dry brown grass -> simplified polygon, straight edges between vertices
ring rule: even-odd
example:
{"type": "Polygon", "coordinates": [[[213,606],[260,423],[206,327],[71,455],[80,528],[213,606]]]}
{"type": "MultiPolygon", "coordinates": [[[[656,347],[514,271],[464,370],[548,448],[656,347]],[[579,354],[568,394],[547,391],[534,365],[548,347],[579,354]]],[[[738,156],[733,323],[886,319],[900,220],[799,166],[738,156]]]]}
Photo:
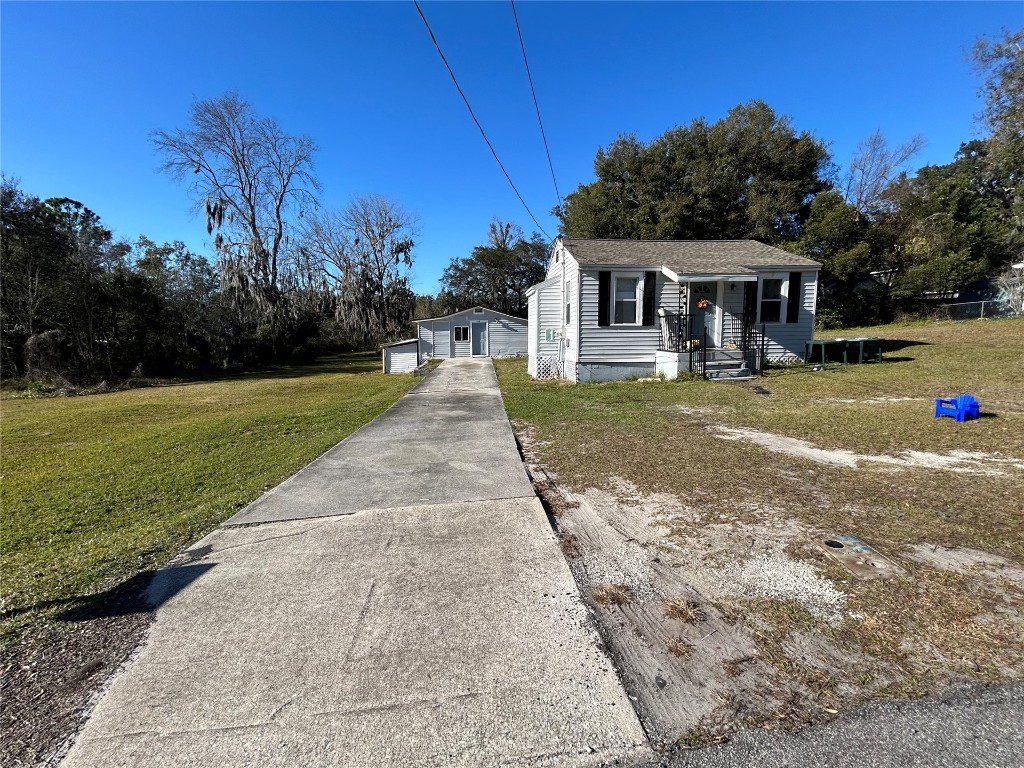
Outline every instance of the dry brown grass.
{"type": "Polygon", "coordinates": [[[556,518],[568,510],[579,507],[579,502],[564,495],[555,483],[549,479],[533,480],[534,491],[538,494],[550,515],[556,518]]]}
{"type": "Polygon", "coordinates": [[[592,597],[597,603],[607,607],[618,606],[629,604],[633,598],[632,590],[627,585],[613,584],[603,584],[592,590],[592,597]]]}
{"type": "MultiPolygon", "coordinates": [[[[756,522],[763,515],[796,520],[806,529],[856,535],[897,561],[909,574],[903,578],[862,582],[799,542],[786,549],[789,556],[809,562],[847,595],[847,619],[831,624],[816,619],[797,603],[771,600],[715,602],[715,614],[754,636],[760,658],[798,693],[779,715],[789,723],[804,722],[800,709],[815,701],[923,694],[956,679],[997,680],[1024,679],[1024,596],[1016,585],[922,566],[904,556],[910,546],[922,544],[983,550],[1024,566],[1024,471],[1004,466],[1002,474],[979,474],[867,464],[854,468],[821,465],[746,442],[716,438],[714,425],[753,429],[808,441],[817,447],[873,454],[979,452],[1024,460],[1024,391],[1020,386],[1020,362],[1024,357],[1024,318],[847,329],[836,336],[872,335],[890,339],[883,364],[831,366],[821,373],[798,367],[773,371],[761,383],[772,395],[760,396],[747,387],[697,381],[650,387],[630,382],[572,386],[530,382],[521,361],[496,362],[507,409],[517,423],[528,425],[538,447],[538,459],[574,491],[595,488],[614,490],[611,478],[622,478],[643,494],[670,493],[711,520],[756,522]],[[934,398],[970,392],[980,400],[985,418],[964,424],[933,418],[934,398]],[[824,656],[799,651],[812,646],[820,641],[824,656]]],[[[683,545],[696,531],[673,521],[674,544],[683,545]]],[[[683,600],[673,616],[663,604],[666,616],[689,623],[693,610],[683,600]]],[[[711,733],[693,734],[699,743],[711,733]]]]}
{"type": "Polygon", "coordinates": [[[663,602],[662,606],[666,616],[671,619],[684,622],[691,624],[701,623],[707,620],[707,612],[703,609],[699,603],[693,600],[675,599],[670,599],[663,602]]]}
{"type": "Polygon", "coordinates": [[[669,653],[676,657],[685,658],[691,655],[694,649],[694,645],[684,638],[679,636],[670,638],[666,641],[666,647],[669,653]]]}

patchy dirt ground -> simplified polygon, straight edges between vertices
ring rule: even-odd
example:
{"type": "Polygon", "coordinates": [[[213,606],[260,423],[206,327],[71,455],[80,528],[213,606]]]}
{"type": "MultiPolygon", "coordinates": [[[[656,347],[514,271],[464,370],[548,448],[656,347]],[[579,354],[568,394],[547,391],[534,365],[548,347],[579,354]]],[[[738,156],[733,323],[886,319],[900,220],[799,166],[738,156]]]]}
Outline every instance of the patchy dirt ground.
{"type": "Polygon", "coordinates": [[[887,554],[904,576],[865,583],[829,559],[816,544],[837,532],[815,528],[778,508],[739,502],[733,512],[686,505],[670,493],[643,494],[628,481],[612,477],[607,488],[572,493],[538,463],[527,429],[518,433],[532,474],[551,512],[567,558],[652,740],[662,746],[701,746],[722,741],[741,728],[792,729],[838,717],[868,699],[923,695],[960,680],[1021,679],[1024,661],[1024,571],[1005,558],[980,551],[920,544],[887,554]],[[960,591],[943,611],[943,594],[960,591]]]}
{"type": "Polygon", "coordinates": [[[152,573],[145,573],[110,592],[88,598],[66,610],[59,621],[25,633],[19,642],[0,651],[0,766],[54,766],[61,759],[86,718],[105,683],[143,641],[152,618],[152,612],[144,600],[142,591],[152,573]]]}
{"type": "Polygon", "coordinates": [[[855,468],[862,464],[870,463],[883,464],[898,467],[936,469],[971,474],[1005,475],[1009,469],[1024,470],[1024,462],[1017,458],[986,452],[955,450],[943,454],[924,451],[906,450],[895,456],[882,454],[863,454],[844,449],[822,449],[805,440],[783,436],[748,428],[734,428],[711,424],[708,429],[717,437],[727,440],[743,440],[762,446],[774,452],[809,460],[821,465],[855,468]]]}

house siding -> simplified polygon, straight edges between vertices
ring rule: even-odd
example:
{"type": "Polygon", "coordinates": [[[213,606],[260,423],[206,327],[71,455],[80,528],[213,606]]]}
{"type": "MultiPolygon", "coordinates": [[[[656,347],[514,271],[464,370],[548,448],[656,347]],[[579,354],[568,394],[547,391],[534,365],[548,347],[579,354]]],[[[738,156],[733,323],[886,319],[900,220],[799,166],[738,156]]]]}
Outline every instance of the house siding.
{"type": "Polygon", "coordinates": [[[556,283],[538,290],[539,307],[538,346],[538,356],[560,359],[560,352],[561,340],[557,338],[549,342],[545,340],[545,333],[548,328],[558,332],[561,326],[560,321],[561,289],[560,284],[556,283]]]}
{"type": "Polygon", "coordinates": [[[431,321],[433,349],[431,355],[435,358],[447,358],[452,356],[451,352],[452,348],[452,337],[451,324],[446,321],[431,321]]]}
{"type": "Polygon", "coordinates": [[[488,331],[489,355],[493,357],[508,357],[525,354],[527,350],[527,323],[502,316],[495,316],[488,320],[488,331]]]}
{"type": "Polygon", "coordinates": [[[563,261],[563,277],[565,285],[565,296],[561,307],[563,332],[565,336],[563,374],[564,378],[574,382],[578,380],[578,369],[580,342],[579,321],[580,271],[577,262],[570,255],[565,254],[563,261]],[[565,316],[566,304],[569,308],[569,316],[567,321],[565,316]]]}
{"type": "Polygon", "coordinates": [[[420,354],[423,359],[429,359],[433,357],[433,331],[432,324],[426,323],[420,323],[418,326],[418,337],[420,341],[420,354]]]}
{"type": "MultiPolygon", "coordinates": [[[[771,361],[804,360],[806,352],[805,344],[813,338],[817,279],[817,271],[803,271],[798,299],[801,303],[797,323],[765,323],[765,333],[768,338],[766,349],[767,358],[771,361]]],[[[790,297],[789,273],[764,273],[761,277],[782,277],[785,281],[785,297],[780,316],[785,319],[790,297]]]]}
{"type": "Polygon", "coordinates": [[[726,346],[731,343],[738,345],[742,342],[742,332],[745,283],[724,281],[722,289],[723,319],[722,326],[720,330],[721,345],[726,346]]]}
{"type": "Polygon", "coordinates": [[[528,376],[537,377],[537,362],[539,335],[539,296],[537,290],[529,294],[527,299],[528,311],[528,376]]]}
{"type": "Polygon", "coordinates": [[[503,357],[527,354],[528,323],[524,320],[486,309],[481,314],[469,309],[439,319],[418,321],[420,338],[430,338],[430,351],[424,353],[436,358],[459,357],[471,357],[472,343],[472,334],[471,330],[473,322],[486,322],[487,326],[486,336],[488,356],[503,357]],[[454,339],[454,328],[460,326],[471,329],[466,340],[457,342],[454,339]]]}
{"type": "MultiPolygon", "coordinates": [[[[657,323],[650,326],[598,326],[598,270],[582,269],[580,273],[580,326],[579,365],[595,363],[627,363],[654,366],[654,353],[660,345],[660,329],[657,323]]],[[[659,272],[656,277],[655,306],[676,307],[678,303],[678,288],[659,272]]]]}
{"type": "MultiPolygon", "coordinates": [[[[681,303],[680,290],[687,291],[690,280],[682,274],[683,286],[668,279],[655,264],[630,267],[601,266],[579,263],[558,239],[549,261],[545,283],[535,287],[530,294],[529,333],[529,372],[535,376],[545,371],[537,360],[545,358],[561,359],[563,377],[572,381],[609,380],[654,374],[656,353],[661,344],[661,324],[656,320],[653,326],[600,326],[599,321],[599,273],[604,272],[656,272],[655,309],[662,307],[673,312],[688,311],[681,303]],[[563,333],[563,339],[546,343],[544,333],[549,329],[563,333]],[[566,303],[571,309],[567,323],[565,315],[566,303]]],[[[803,359],[805,352],[805,343],[813,337],[818,271],[813,267],[803,267],[800,294],[792,299],[801,303],[796,323],[773,323],[766,326],[768,358],[772,360],[803,359]]],[[[737,279],[718,281],[716,345],[724,347],[741,344],[745,286],[752,283],[737,279]]],[[[752,278],[755,270],[758,274],[758,309],[764,278],[784,279],[782,317],[786,320],[790,272],[797,268],[784,266],[758,267],[741,267],[738,273],[752,278]]],[[[730,274],[727,268],[721,274],[730,274]]]]}

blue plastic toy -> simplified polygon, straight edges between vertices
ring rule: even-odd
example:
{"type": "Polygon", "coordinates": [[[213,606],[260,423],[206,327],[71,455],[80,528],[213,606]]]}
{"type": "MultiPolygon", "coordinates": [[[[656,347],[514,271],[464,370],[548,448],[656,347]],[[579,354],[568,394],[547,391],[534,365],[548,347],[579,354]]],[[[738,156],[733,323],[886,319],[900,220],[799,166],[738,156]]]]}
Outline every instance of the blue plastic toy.
{"type": "Polygon", "coordinates": [[[951,399],[936,399],[935,418],[939,418],[944,416],[954,418],[956,422],[962,422],[973,419],[978,419],[980,414],[980,404],[971,394],[963,394],[951,399]]]}

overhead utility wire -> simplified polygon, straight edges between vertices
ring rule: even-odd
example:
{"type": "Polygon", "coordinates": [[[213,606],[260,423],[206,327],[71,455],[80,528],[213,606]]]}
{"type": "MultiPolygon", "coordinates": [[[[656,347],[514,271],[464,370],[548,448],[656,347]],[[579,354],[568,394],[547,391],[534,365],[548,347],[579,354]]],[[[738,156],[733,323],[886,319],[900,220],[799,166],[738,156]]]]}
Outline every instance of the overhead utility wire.
{"type": "Polygon", "coordinates": [[[491,152],[516,195],[536,225],[547,238],[552,239],[534,215],[512,180],[491,142],[488,138],[480,122],[476,116],[451,67],[443,53],[439,44],[417,0],[413,0],[414,5],[427,29],[431,39],[450,75],[472,118],[491,152]]]}
{"type": "Polygon", "coordinates": [[[550,171],[559,206],[559,210],[561,213],[563,202],[558,187],[548,142],[543,124],[530,68],[528,61],[523,38],[517,14],[514,0],[510,0],[512,10],[523,55],[524,62],[534,103],[542,138],[546,153],[550,171]]]}

